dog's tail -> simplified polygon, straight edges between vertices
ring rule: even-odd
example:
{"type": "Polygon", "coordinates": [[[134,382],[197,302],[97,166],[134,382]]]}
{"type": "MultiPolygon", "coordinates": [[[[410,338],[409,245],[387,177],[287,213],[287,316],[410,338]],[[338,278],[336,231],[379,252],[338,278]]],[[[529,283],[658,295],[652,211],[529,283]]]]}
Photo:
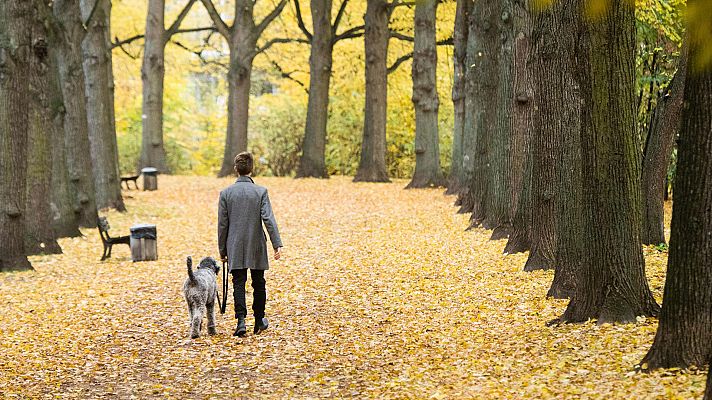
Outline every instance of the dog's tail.
{"type": "Polygon", "coordinates": [[[189,255],[187,258],[187,270],[189,279],[191,282],[195,282],[195,277],[193,273],[192,266],[192,259],[189,255]]]}

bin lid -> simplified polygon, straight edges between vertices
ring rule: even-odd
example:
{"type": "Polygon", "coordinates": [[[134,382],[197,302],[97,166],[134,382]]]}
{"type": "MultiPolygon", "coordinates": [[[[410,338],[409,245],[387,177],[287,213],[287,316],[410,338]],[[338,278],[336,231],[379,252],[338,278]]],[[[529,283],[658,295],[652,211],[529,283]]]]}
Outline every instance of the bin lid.
{"type": "Polygon", "coordinates": [[[130,227],[131,237],[135,239],[143,239],[141,238],[153,239],[155,240],[157,236],[156,225],[152,224],[138,224],[130,227]]]}
{"type": "Polygon", "coordinates": [[[146,168],[142,168],[141,172],[144,173],[151,174],[155,174],[158,172],[157,168],[151,167],[144,167],[146,168]]]}

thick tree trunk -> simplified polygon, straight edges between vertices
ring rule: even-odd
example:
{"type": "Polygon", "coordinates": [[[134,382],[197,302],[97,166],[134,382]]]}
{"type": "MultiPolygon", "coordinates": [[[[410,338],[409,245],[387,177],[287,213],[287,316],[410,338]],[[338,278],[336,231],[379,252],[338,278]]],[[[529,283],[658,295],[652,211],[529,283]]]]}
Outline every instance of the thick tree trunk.
{"type": "Polygon", "coordinates": [[[706,381],[706,387],[703,400],[712,400],[712,359],[709,363],[707,380],[706,381]]]}
{"type": "Polygon", "coordinates": [[[2,74],[0,81],[0,183],[0,259],[0,271],[25,270],[32,268],[24,252],[26,216],[25,211],[26,194],[27,160],[26,153],[28,141],[29,73],[29,60],[31,48],[31,36],[32,0],[19,0],[0,2],[0,70],[2,74]]]}
{"type": "Polygon", "coordinates": [[[162,173],[169,173],[163,141],[163,92],[165,69],[164,65],[165,39],[164,16],[165,0],[149,0],[145,29],[145,39],[144,52],[141,73],[143,91],[142,104],[142,146],[138,169],[146,167],[155,167],[162,173]]]}
{"type": "Polygon", "coordinates": [[[51,176],[53,171],[48,166],[48,162],[51,158],[50,144],[52,135],[51,106],[52,77],[48,38],[45,19],[41,14],[47,6],[38,0],[33,0],[33,14],[31,32],[29,91],[27,159],[27,194],[25,206],[26,215],[25,222],[25,253],[29,255],[42,253],[57,254],[62,252],[53,229],[52,216],[50,205],[51,176]]]}
{"type": "MultiPolygon", "coordinates": [[[[678,159],[675,185],[668,264],[663,300],[663,305],[658,328],[653,344],[643,361],[650,368],[688,367],[694,365],[700,367],[709,360],[712,350],[712,260],[712,141],[712,67],[708,64],[704,69],[688,68],[685,80],[684,107],[682,113],[682,126],[678,148],[678,159]]],[[[694,60],[702,49],[703,43],[695,45],[691,41],[689,59],[694,60]]]]}
{"type": "Polygon", "coordinates": [[[366,63],[365,64],[365,106],[363,135],[359,167],[354,181],[375,182],[389,182],[386,164],[387,83],[387,57],[389,41],[389,32],[388,25],[389,21],[388,2],[384,0],[368,0],[365,18],[365,33],[364,42],[366,63]]]}
{"type": "Polygon", "coordinates": [[[303,150],[297,174],[298,178],[308,177],[329,178],[325,163],[326,130],[327,124],[330,80],[331,76],[333,44],[334,45],[331,21],[332,0],[311,0],[311,6],[313,25],[313,36],[311,40],[311,50],[309,63],[310,67],[310,79],[307,114],[304,139],[302,147],[303,150]]]}
{"type": "Polygon", "coordinates": [[[412,100],[414,104],[416,121],[415,149],[416,157],[416,164],[414,174],[407,188],[418,188],[443,186],[445,182],[440,165],[439,150],[438,119],[439,99],[437,91],[437,57],[435,24],[436,20],[437,0],[427,0],[416,3],[414,29],[414,46],[412,70],[413,90],[412,100]]]}
{"type": "Polygon", "coordinates": [[[498,83],[499,32],[497,28],[500,20],[500,0],[484,0],[474,2],[470,15],[467,55],[467,85],[472,86],[467,89],[465,111],[465,139],[463,143],[466,148],[472,146],[472,160],[468,160],[470,156],[466,149],[464,155],[466,170],[470,169],[469,193],[472,212],[471,227],[479,226],[487,215],[486,205],[490,190],[491,182],[490,154],[492,130],[496,123],[496,103],[498,83]]]}
{"type": "Polygon", "coordinates": [[[49,72],[51,87],[50,112],[51,126],[50,130],[51,138],[50,146],[51,150],[51,190],[50,207],[52,215],[52,226],[57,237],[72,237],[81,236],[78,226],[78,215],[73,208],[74,197],[71,191],[66,155],[64,126],[66,113],[60,85],[57,56],[58,49],[61,45],[56,40],[52,40],[50,46],[50,56],[51,64],[49,72]]]}
{"type": "Polygon", "coordinates": [[[108,39],[108,20],[111,6],[109,0],[99,0],[95,7],[96,0],[81,0],[82,18],[86,20],[95,8],[87,27],[87,32],[82,44],[89,137],[97,208],[114,208],[120,211],[126,211],[121,195],[118,164],[118,157],[113,112],[113,87],[112,76],[109,72],[111,67],[111,52],[108,39]]]}
{"type": "Polygon", "coordinates": [[[561,299],[573,296],[575,289],[575,277],[584,256],[583,250],[584,232],[581,217],[583,212],[581,186],[581,95],[575,65],[569,61],[575,59],[581,21],[581,16],[575,0],[565,0],[555,5],[549,10],[542,11],[537,17],[536,35],[538,56],[535,71],[537,80],[542,83],[542,90],[536,99],[538,107],[536,122],[539,130],[550,133],[555,139],[559,147],[554,163],[558,163],[556,181],[556,201],[554,218],[556,237],[554,245],[555,267],[555,274],[547,296],[561,299]]]}
{"type": "MultiPolygon", "coordinates": [[[[579,35],[580,42],[577,63],[583,101],[581,130],[583,198],[582,204],[586,204],[582,223],[586,230],[585,244],[589,253],[577,272],[576,291],[561,319],[566,322],[581,322],[597,318],[598,323],[617,322],[635,322],[637,316],[656,316],[659,310],[646,281],[640,237],[640,149],[635,127],[634,69],[635,21],[633,4],[628,2],[610,2],[599,19],[584,19],[585,31],[579,35]]],[[[585,4],[584,0],[578,0],[579,5],[585,4]]]]}
{"type": "Polygon", "coordinates": [[[472,0],[457,0],[453,37],[454,45],[453,56],[454,72],[452,94],[452,98],[454,110],[454,119],[452,153],[451,169],[448,181],[448,186],[446,194],[455,194],[459,193],[464,183],[463,168],[463,151],[465,108],[465,81],[467,45],[469,12],[472,6],[472,0]]]}
{"type": "Polygon", "coordinates": [[[532,24],[529,12],[529,0],[516,0],[513,6],[514,43],[513,62],[513,85],[512,130],[510,160],[511,167],[512,197],[509,213],[512,222],[512,226],[504,253],[509,254],[526,251],[530,248],[530,241],[531,207],[530,200],[531,170],[531,160],[529,148],[530,141],[534,131],[533,119],[534,103],[534,85],[529,60],[531,49],[531,34],[532,24]]]}
{"type": "Polygon", "coordinates": [[[72,206],[81,227],[96,227],[97,219],[97,212],[88,128],[85,89],[85,79],[82,64],[82,56],[81,45],[85,33],[82,23],[80,12],[79,0],[55,0],[53,4],[53,11],[62,30],[62,36],[59,40],[58,57],[59,76],[64,104],[65,113],[64,124],[65,136],[66,160],[70,184],[70,190],[73,196],[72,206]]]}
{"type": "Polygon", "coordinates": [[[492,134],[490,158],[490,189],[486,207],[487,213],[482,223],[484,228],[494,230],[491,240],[506,239],[511,231],[513,215],[510,215],[512,200],[512,176],[511,159],[513,92],[513,53],[514,35],[513,16],[514,0],[500,0],[500,12],[498,24],[499,32],[498,85],[497,94],[495,102],[496,120],[492,134]]]}
{"type": "Polygon", "coordinates": [[[231,67],[228,73],[228,132],[226,136],[225,150],[222,164],[218,177],[234,175],[234,157],[241,152],[247,151],[249,107],[251,80],[252,57],[249,53],[250,49],[254,49],[255,43],[237,43],[231,47],[231,67]]]}
{"type": "Polygon", "coordinates": [[[649,129],[648,139],[645,144],[645,148],[642,171],[642,192],[643,209],[641,239],[643,244],[656,244],[665,243],[664,220],[664,197],[666,189],[665,185],[668,167],[671,158],[673,145],[675,137],[679,131],[683,106],[684,80],[686,69],[686,51],[684,47],[681,55],[677,72],[663,94],[659,99],[649,129]]]}

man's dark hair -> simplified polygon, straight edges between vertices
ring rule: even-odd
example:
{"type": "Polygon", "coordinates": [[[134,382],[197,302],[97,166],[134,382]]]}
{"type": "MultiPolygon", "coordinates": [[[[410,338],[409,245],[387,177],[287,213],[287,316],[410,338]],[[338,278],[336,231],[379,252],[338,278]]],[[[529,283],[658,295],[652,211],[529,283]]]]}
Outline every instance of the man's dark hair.
{"type": "Polygon", "coordinates": [[[251,153],[247,152],[241,152],[235,157],[234,162],[234,166],[235,170],[238,174],[242,176],[247,175],[251,173],[253,169],[253,157],[251,153]]]}

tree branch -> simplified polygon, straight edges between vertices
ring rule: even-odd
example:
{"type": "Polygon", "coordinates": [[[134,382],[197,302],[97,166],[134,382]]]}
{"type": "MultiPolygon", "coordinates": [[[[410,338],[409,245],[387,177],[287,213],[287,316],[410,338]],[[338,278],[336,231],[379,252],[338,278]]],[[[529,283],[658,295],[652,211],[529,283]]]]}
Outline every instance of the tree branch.
{"type": "Polygon", "coordinates": [[[287,4],[288,0],[280,0],[279,4],[256,26],[256,35],[257,37],[261,36],[263,32],[267,27],[282,11],[287,4]]]}
{"type": "Polygon", "coordinates": [[[167,41],[171,36],[177,32],[182,22],[187,15],[191,9],[196,0],[189,0],[169,28],[164,32],[164,41],[167,41]]]}
{"type": "Polygon", "coordinates": [[[211,0],[201,0],[207,11],[217,30],[224,38],[229,39],[231,35],[231,28],[224,22],[220,16],[211,0]]]}
{"type": "Polygon", "coordinates": [[[219,62],[214,60],[209,60],[205,58],[202,54],[204,48],[197,51],[189,48],[181,43],[177,41],[170,40],[170,43],[174,44],[180,48],[189,52],[197,56],[204,65],[215,65],[224,69],[228,72],[229,68],[228,65],[219,62]]]}
{"type": "Polygon", "coordinates": [[[349,29],[334,37],[333,42],[334,40],[334,43],[341,40],[359,37],[363,36],[365,27],[364,25],[360,25],[349,29]]]}
{"type": "Polygon", "coordinates": [[[336,35],[336,32],[343,16],[348,2],[350,0],[343,0],[341,4],[339,9],[332,26],[332,35],[336,35]]]}
{"type": "Polygon", "coordinates": [[[124,45],[129,44],[137,40],[144,39],[145,35],[141,34],[137,35],[135,35],[126,39],[121,40],[117,37],[115,35],[114,41],[111,45],[111,48],[121,47],[124,45]]]}
{"type": "Polygon", "coordinates": [[[295,8],[295,12],[299,28],[302,31],[309,41],[311,41],[313,36],[308,30],[305,25],[304,22],[301,12],[300,3],[299,5],[299,0],[294,0],[295,8]]]}
{"type": "MultiPolygon", "coordinates": [[[[412,52],[399,57],[390,67],[387,68],[387,73],[389,74],[393,72],[404,62],[414,57],[412,52]]],[[[444,39],[436,42],[436,46],[449,45],[453,45],[453,39],[451,36],[450,38],[444,39]]]]}
{"type": "Polygon", "coordinates": [[[277,62],[267,57],[268,61],[270,62],[280,75],[281,78],[287,79],[292,81],[296,83],[303,88],[303,89],[308,95],[309,91],[305,84],[292,76],[293,73],[298,71],[285,72],[277,62]]]}
{"type": "Polygon", "coordinates": [[[414,42],[414,37],[410,36],[408,36],[399,32],[391,30],[389,30],[389,37],[394,38],[401,40],[410,42],[414,42]]]}
{"type": "Polygon", "coordinates": [[[275,44],[282,43],[302,43],[307,44],[311,43],[308,40],[300,38],[293,39],[291,38],[274,38],[267,41],[263,46],[256,48],[255,55],[265,52],[267,50],[275,44]]]}
{"type": "MultiPolygon", "coordinates": [[[[114,38],[114,42],[111,43],[111,48],[119,47],[126,44],[129,44],[137,40],[143,39],[146,35],[140,34],[121,40],[117,37],[114,38]]],[[[173,34],[177,34],[188,33],[209,31],[211,32],[215,32],[218,30],[213,26],[209,27],[192,28],[184,29],[180,29],[176,30],[173,34]]]]}

